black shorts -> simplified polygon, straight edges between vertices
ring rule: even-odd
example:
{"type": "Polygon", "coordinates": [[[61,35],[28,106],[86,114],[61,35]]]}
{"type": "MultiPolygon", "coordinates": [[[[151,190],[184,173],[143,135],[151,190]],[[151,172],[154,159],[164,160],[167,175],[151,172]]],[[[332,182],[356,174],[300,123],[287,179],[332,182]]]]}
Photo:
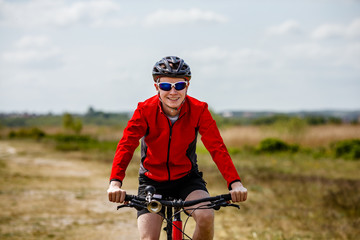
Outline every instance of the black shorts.
{"type": "MultiPolygon", "coordinates": [[[[144,197],[146,196],[145,191],[146,186],[152,185],[156,190],[156,194],[161,195],[163,199],[166,198],[180,199],[185,200],[188,195],[192,192],[196,190],[202,190],[208,192],[206,187],[206,183],[202,176],[202,172],[195,171],[190,173],[184,177],[177,180],[162,182],[158,182],[151,179],[143,175],[139,175],[139,182],[138,195],[144,197]]],[[[150,212],[146,209],[138,210],[137,217],[141,215],[150,212]]],[[[160,213],[164,217],[165,209],[163,208],[160,213]]]]}

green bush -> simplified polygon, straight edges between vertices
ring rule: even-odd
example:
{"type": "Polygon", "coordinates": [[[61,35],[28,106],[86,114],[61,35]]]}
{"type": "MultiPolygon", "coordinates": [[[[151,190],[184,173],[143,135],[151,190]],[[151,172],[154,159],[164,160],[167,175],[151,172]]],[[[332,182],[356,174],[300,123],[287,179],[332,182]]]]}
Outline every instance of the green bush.
{"type": "Polygon", "coordinates": [[[13,130],[9,132],[8,137],[12,139],[17,138],[29,138],[39,140],[44,137],[46,136],[45,132],[40,129],[35,127],[36,128],[25,129],[27,128],[18,129],[20,130],[16,131],[13,130]]]}
{"type": "Polygon", "coordinates": [[[115,152],[118,141],[100,141],[95,138],[92,137],[87,135],[67,134],[58,134],[48,137],[54,139],[55,141],[55,147],[57,150],[64,151],[79,151],[77,150],[86,151],[93,150],[98,151],[103,153],[110,152],[113,154],[115,152]]]}
{"type": "Polygon", "coordinates": [[[336,157],[341,157],[347,159],[355,160],[359,160],[360,158],[360,139],[352,139],[348,140],[344,140],[336,142],[332,147],[334,151],[336,157]]]}
{"type": "Polygon", "coordinates": [[[54,139],[56,143],[55,149],[63,151],[74,151],[88,148],[88,146],[98,142],[97,140],[92,138],[92,137],[86,135],[64,134],[57,134],[50,137],[54,139]]]}
{"type": "Polygon", "coordinates": [[[57,134],[52,136],[57,142],[82,142],[82,143],[87,142],[91,142],[98,141],[96,140],[90,136],[86,135],[82,135],[66,134],[57,134]]]}
{"type": "Polygon", "coordinates": [[[319,125],[326,124],[326,118],[323,116],[309,115],[304,118],[306,122],[310,125],[319,125]]]}
{"type": "Polygon", "coordinates": [[[299,150],[299,146],[297,145],[291,145],[286,143],[281,140],[273,138],[269,138],[262,140],[256,150],[258,151],[256,152],[268,153],[281,152],[285,151],[296,152],[299,150]]]}

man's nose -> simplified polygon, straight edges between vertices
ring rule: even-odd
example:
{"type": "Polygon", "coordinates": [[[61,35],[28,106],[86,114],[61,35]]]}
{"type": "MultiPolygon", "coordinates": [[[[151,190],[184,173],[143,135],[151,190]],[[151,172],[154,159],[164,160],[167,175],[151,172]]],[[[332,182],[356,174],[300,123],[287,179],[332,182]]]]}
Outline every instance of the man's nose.
{"type": "Polygon", "coordinates": [[[178,91],[174,88],[176,87],[172,87],[170,91],[171,94],[176,94],[177,92],[178,91]]]}

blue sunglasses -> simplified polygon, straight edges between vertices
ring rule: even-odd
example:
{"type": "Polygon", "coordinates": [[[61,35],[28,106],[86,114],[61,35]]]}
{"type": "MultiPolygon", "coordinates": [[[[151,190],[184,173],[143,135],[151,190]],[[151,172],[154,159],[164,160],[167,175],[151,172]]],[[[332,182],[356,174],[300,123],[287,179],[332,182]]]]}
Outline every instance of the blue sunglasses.
{"type": "Polygon", "coordinates": [[[176,88],[174,89],[178,91],[185,89],[186,85],[187,87],[187,82],[185,81],[181,81],[179,82],[173,83],[169,83],[165,82],[157,83],[157,84],[161,90],[166,91],[170,91],[172,87],[176,88]]]}

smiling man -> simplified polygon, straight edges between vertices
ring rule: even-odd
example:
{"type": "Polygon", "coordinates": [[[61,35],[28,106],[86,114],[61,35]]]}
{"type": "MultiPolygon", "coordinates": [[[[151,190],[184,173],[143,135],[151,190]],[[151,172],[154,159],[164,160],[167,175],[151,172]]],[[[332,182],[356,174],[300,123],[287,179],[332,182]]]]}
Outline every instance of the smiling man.
{"type": "Polygon", "coordinates": [[[157,83],[154,84],[159,94],[159,98],[162,103],[162,107],[164,112],[169,116],[173,117],[178,116],[180,108],[185,99],[189,82],[185,80],[179,82],[179,78],[169,77],[162,77],[157,79],[157,83]]]}
{"type": "MultiPolygon", "coordinates": [[[[198,168],[196,150],[197,134],[201,133],[201,139],[209,152],[228,185],[234,203],[247,200],[247,189],[241,184],[240,179],[221,137],[218,129],[208,109],[207,104],[187,95],[191,74],[190,68],[181,58],[174,56],[168,56],[157,62],[153,68],[153,75],[154,85],[158,94],[140,103],[135,111],[126,128],[115,153],[108,192],[109,201],[120,203],[124,202],[126,191],[121,188],[126,169],[141,138],[141,163],[139,173],[139,185],[138,194],[145,197],[145,187],[151,185],[155,187],[156,193],[166,197],[171,197],[177,199],[192,200],[209,196],[204,179],[198,168]]],[[[163,217],[163,213],[157,214],[148,212],[147,209],[138,211],[138,227],[141,239],[159,239],[163,217]]],[[[192,214],[196,222],[196,226],[193,239],[213,239],[214,231],[214,213],[212,209],[195,210],[192,214]]]]}

